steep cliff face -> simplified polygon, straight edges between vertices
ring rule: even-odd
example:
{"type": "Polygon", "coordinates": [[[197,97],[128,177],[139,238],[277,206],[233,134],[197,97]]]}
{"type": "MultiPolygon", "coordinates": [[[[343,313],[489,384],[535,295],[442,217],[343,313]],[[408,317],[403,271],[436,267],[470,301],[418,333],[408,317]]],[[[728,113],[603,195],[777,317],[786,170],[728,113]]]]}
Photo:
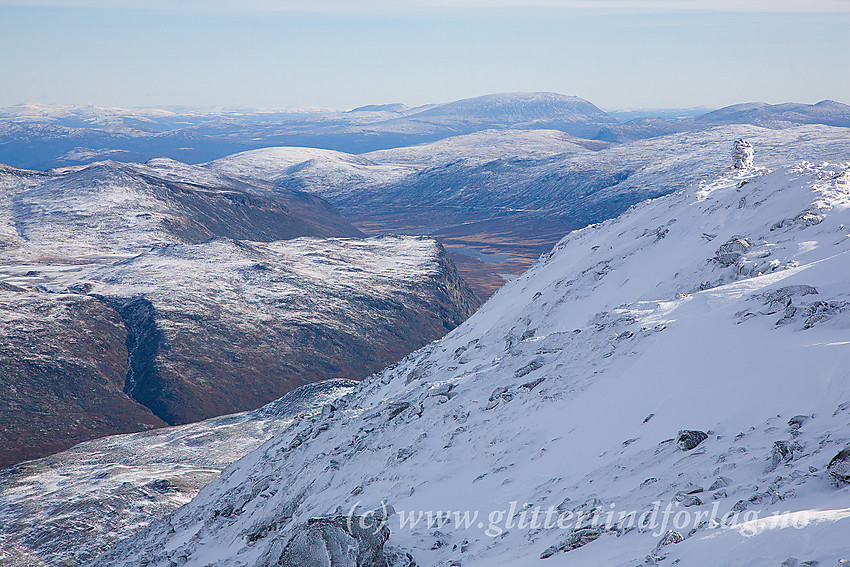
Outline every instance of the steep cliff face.
{"type": "Polygon", "coordinates": [[[803,164],[771,172],[757,168],[729,171],[719,178],[631,208],[618,218],[571,233],[522,276],[507,284],[459,328],[364,382],[316,415],[296,422],[229,468],[186,506],[107,552],[94,563],[99,567],[159,565],[267,567],[285,565],[451,566],[536,565],[745,565],[755,567],[846,564],[850,502],[848,466],[850,383],[847,332],[850,327],[850,171],[847,164],[803,164]],[[363,523],[365,511],[378,509],[363,523]]]}
{"type": "Polygon", "coordinates": [[[71,294],[50,294],[33,292],[7,285],[0,289],[0,428],[0,469],[23,460],[51,454],[93,437],[163,426],[164,422],[151,413],[149,409],[133,401],[123,392],[128,369],[125,326],[117,312],[94,298],[71,294]]]}

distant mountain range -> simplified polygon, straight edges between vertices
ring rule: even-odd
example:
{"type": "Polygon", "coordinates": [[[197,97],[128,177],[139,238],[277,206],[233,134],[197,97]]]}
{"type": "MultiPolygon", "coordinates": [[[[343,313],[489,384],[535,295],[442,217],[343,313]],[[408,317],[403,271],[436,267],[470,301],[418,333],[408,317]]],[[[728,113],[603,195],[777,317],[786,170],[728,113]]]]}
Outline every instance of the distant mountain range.
{"type": "Polygon", "coordinates": [[[841,127],[850,127],[850,106],[831,100],[825,100],[815,104],[786,103],[772,105],[765,103],[747,103],[734,105],[697,115],[678,119],[661,117],[648,117],[638,118],[621,124],[603,128],[595,137],[614,142],[623,142],[673,133],[698,130],[720,125],[741,124],[753,125],[773,129],[780,129],[809,124],[818,124],[841,127]]]}
{"type": "Polygon", "coordinates": [[[672,118],[656,112],[653,117],[615,113],[619,117],[640,116],[624,124],[582,98],[551,93],[504,93],[412,108],[400,104],[368,105],[347,112],[311,111],[216,110],[208,111],[24,105],[0,109],[0,163],[35,169],[84,164],[104,158],[137,163],[157,157],[167,157],[190,163],[200,163],[242,151],[272,146],[294,146],[330,149],[355,154],[428,142],[487,129],[554,129],[584,138],[619,142],[726,124],[752,124],[776,129],[801,124],[821,124],[850,127],[850,106],[830,100],[813,105],[797,104],[769,105],[761,103],[738,105],[694,117],[692,112],[674,112],[672,118]]]}

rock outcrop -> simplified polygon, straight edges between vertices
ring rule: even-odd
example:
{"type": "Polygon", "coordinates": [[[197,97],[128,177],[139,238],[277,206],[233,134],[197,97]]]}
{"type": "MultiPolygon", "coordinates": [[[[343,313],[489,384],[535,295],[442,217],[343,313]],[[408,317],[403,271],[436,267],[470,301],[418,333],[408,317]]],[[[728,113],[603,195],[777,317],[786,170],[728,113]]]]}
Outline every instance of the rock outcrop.
{"type": "Polygon", "coordinates": [[[833,457],[829,463],[827,470],[832,478],[837,484],[842,485],[850,484],[850,448],[845,448],[833,457]]]}

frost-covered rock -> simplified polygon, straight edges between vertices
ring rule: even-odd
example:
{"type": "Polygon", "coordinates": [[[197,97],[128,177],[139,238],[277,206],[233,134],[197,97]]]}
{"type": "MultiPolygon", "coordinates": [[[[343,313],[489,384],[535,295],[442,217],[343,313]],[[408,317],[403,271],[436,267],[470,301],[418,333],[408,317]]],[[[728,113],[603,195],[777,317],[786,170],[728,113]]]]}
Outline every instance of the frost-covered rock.
{"type": "Polygon", "coordinates": [[[795,458],[802,448],[798,443],[781,440],[775,442],[771,452],[770,463],[770,470],[774,470],[782,464],[790,462],[795,458]]]}
{"type": "Polygon", "coordinates": [[[842,450],[831,459],[827,468],[827,470],[834,481],[840,484],[850,484],[850,448],[842,450]]]}
{"type": "Polygon", "coordinates": [[[743,238],[736,235],[720,246],[715,255],[715,259],[721,266],[726,267],[736,264],[744,255],[751,246],[750,242],[743,238]]]}
{"type": "Polygon", "coordinates": [[[704,432],[696,430],[683,430],[678,432],[676,444],[678,448],[684,451],[688,451],[695,448],[706,439],[708,438],[708,435],[704,432]]]}
{"type": "Polygon", "coordinates": [[[281,567],[391,567],[384,555],[383,548],[389,536],[389,529],[372,517],[330,516],[309,519],[306,525],[295,528],[289,541],[275,564],[281,567]]]}
{"type": "Polygon", "coordinates": [[[664,547],[671,545],[677,544],[683,542],[685,539],[682,534],[676,531],[670,530],[659,540],[655,550],[659,550],[664,547]]]}
{"type": "Polygon", "coordinates": [[[577,549],[599,538],[605,531],[600,527],[581,527],[573,530],[569,536],[562,542],[545,550],[540,556],[541,559],[546,559],[559,552],[564,551],[569,551],[577,549]]]}

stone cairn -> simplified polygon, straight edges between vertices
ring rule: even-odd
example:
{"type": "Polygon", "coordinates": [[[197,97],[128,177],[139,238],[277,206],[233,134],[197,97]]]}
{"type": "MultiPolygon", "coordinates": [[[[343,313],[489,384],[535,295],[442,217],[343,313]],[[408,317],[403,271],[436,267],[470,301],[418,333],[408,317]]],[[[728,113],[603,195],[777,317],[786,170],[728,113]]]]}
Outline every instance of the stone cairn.
{"type": "Polygon", "coordinates": [[[754,153],[753,146],[748,142],[742,139],[737,139],[733,145],[732,153],[733,169],[745,169],[753,166],[753,159],[754,153]]]}

